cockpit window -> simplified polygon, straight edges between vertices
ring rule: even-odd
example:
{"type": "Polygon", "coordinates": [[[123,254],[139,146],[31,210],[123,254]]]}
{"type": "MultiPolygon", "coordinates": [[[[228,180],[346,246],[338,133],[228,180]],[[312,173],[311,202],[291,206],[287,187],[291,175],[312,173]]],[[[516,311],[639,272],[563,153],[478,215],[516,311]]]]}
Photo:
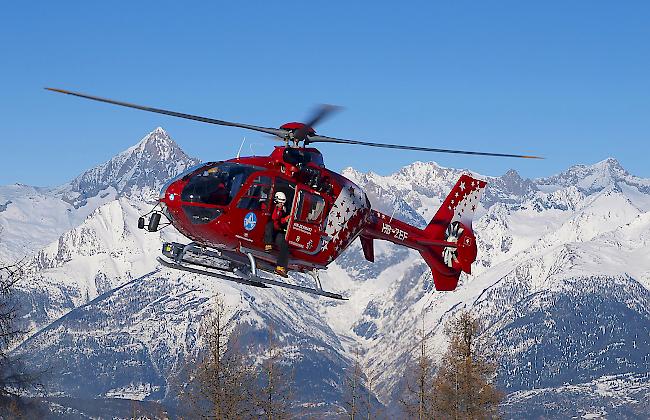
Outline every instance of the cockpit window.
{"type": "Polygon", "coordinates": [[[228,205],[237,194],[250,174],[259,170],[257,167],[230,162],[225,162],[211,166],[207,166],[202,170],[192,175],[188,183],[184,188],[181,194],[181,201],[218,205],[228,205]]]}
{"type": "Polygon", "coordinates": [[[161,189],[159,198],[164,200],[166,192],[170,185],[180,179],[181,179],[195,171],[201,167],[207,165],[204,163],[200,163],[189,168],[184,171],[180,174],[166,182],[161,189]]]}

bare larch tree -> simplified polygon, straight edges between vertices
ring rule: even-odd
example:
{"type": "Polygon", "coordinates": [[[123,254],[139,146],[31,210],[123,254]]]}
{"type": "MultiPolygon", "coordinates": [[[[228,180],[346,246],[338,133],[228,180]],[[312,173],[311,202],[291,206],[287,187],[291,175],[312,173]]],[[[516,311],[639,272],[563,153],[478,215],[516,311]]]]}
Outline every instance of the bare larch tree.
{"type": "Polygon", "coordinates": [[[10,353],[11,348],[23,337],[26,332],[17,326],[16,319],[19,307],[14,294],[16,285],[24,276],[25,272],[23,264],[19,262],[15,264],[0,266],[0,409],[0,417],[2,411],[9,408],[11,413],[33,409],[22,397],[25,392],[29,390],[40,392],[42,388],[35,375],[28,373],[22,359],[10,353]]]}
{"type": "Polygon", "coordinates": [[[418,340],[417,357],[414,363],[411,363],[411,368],[407,371],[405,390],[400,401],[409,418],[421,420],[433,418],[434,409],[433,404],[434,399],[432,395],[434,364],[429,351],[424,323],[424,318],[422,321],[422,328],[418,330],[418,340]]]}
{"type": "Polygon", "coordinates": [[[248,418],[253,414],[253,407],[249,399],[252,370],[245,365],[242,352],[237,342],[235,329],[233,323],[229,321],[229,315],[222,296],[217,295],[209,312],[204,318],[199,332],[204,344],[203,351],[198,357],[194,365],[189,383],[182,392],[180,400],[188,400],[190,404],[190,416],[195,417],[222,420],[248,418]]]}
{"type": "Polygon", "coordinates": [[[287,366],[282,363],[282,352],[277,342],[273,326],[269,323],[267,330],[268,336],[267,346],[261,368],[258,372],[258,376],[255,388],[252,390],[253,394],[253,400],[257,409],[257,414],[262,418],[268,420],[283,420],[291,417],[291,407],[293,395],[293,372],[289,370],[287,366]]]}
{"type": "Polygon", "coordinates": [[[445,331],[449,338],[449,345],[441,360],[433,382],[433,390],[432,395],[436,418],[451,419],[481,419],[498,417],[498,406],[503,396],[493,383],[497,366],[495,362],[496,358],[490,351],[489,339],[481,336],[482,328],[480,320],[468,311],[464,311],[447,323],[445,331]]]}
{"type": "Polygon", "coordinates": [[[363,376],[360,359],[360,352],[358,348],[355,348],[354,353],[354,360],[352,365],[345,377],[345,388],[344,415],[347,418],[354,420],[357,416],[359,414],[363,376]]]}

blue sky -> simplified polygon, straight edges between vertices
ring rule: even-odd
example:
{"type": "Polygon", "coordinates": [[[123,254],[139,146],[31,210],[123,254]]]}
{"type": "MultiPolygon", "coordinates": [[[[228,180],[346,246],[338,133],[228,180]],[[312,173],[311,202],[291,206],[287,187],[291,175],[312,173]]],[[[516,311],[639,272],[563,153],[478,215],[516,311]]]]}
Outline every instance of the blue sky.
{"type": "Polygon", "coordinates": [[[257,155],[270,151],[273,143],[260,135],[101,104],[43,91],[45,85],[228,120],[271,126],[305,118],[316,103],[333,103],[346,109],[316,128],[320,134],[363,140],[448,148],[544,155],[548,159],[539,161],[403,152],[338,145],[322,145],[328,167],[338,170],[348,166],[386,174],[416,160],[434,160],[443,165],[470,169],[497,176],[512,168],[529,177],[551,175],[575,163],[592,163],[613,155],[632,173],[650,178],[649,152],[650,108],[650,2],[589,1],[359,2],[13,2],[3,4],[0,20],[2,94],[0,98],[0,184],[56,185],[68,180],[84,170],[106,160],[131,145],[156,126],[163,126],[188,154],[210,161],[234,156],[244,135],[257,155]]]}

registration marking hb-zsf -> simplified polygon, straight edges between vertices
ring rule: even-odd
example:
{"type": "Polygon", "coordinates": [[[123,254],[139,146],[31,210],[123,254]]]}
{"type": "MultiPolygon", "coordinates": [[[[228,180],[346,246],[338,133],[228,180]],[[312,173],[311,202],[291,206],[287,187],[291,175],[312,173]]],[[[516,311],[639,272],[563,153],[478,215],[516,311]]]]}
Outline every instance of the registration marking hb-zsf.
{"type": "Polygon", "coordinates": [[[384,222],[382,228],[382,233],[389,235],[393,235],[395,239],[397,239],[403,241],[407,239],[408,237],[408,232],[406,232],[398,228],[394,228],[389,224],[384,222]]]}

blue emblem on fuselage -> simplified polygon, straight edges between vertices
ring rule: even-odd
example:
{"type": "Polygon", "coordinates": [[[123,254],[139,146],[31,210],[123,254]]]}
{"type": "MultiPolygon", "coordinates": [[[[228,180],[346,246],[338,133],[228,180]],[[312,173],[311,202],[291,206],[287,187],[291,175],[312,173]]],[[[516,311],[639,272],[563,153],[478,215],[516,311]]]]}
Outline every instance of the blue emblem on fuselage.
{"type": "Polygon", "coordinates": [[[255,228],[257,221],[256,213],[250,212],[246,214],[246,215],[243,222],[244,227],[247,231],[251,231],[255,228]]]}

